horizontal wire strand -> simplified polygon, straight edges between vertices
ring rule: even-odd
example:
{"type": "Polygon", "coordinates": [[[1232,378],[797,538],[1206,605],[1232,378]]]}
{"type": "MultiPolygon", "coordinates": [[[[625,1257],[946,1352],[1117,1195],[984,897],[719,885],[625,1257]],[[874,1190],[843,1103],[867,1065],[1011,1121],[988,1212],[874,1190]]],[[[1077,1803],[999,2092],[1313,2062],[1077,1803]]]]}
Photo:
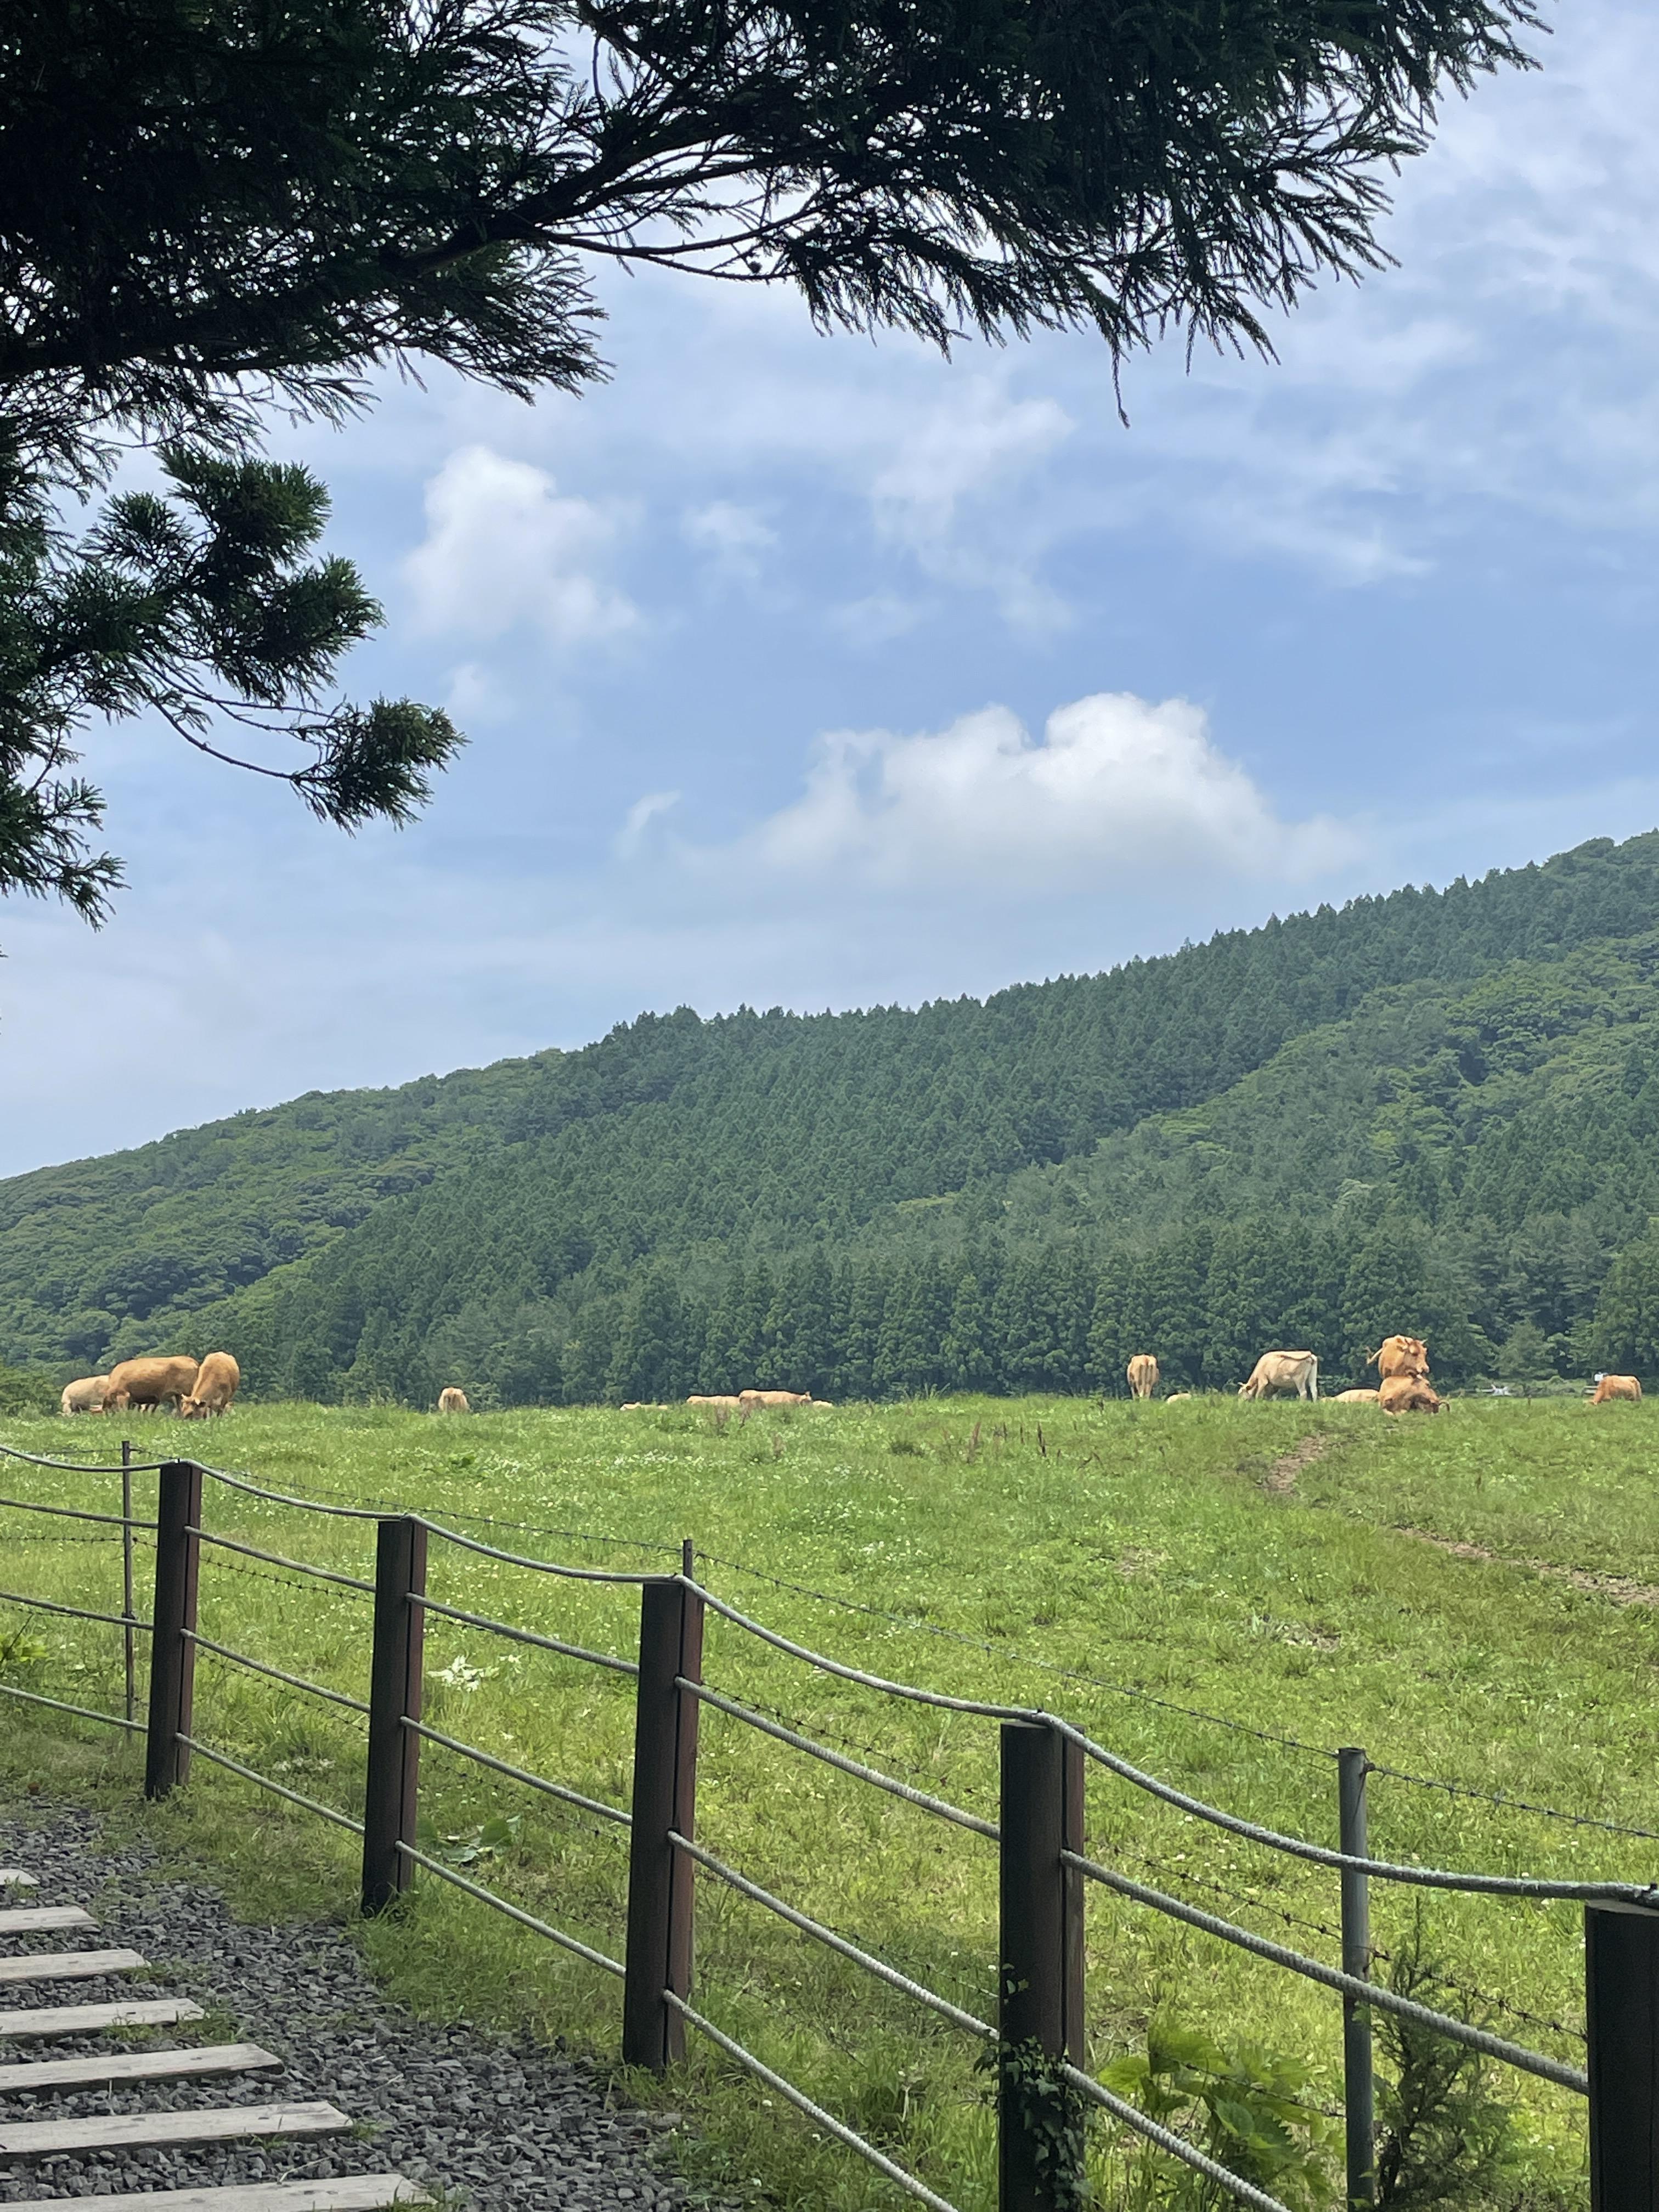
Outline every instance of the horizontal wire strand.
{"type": "Polygon", "coordinates": [[[1127,1898],[1374,2008],[1400,2015],[1522,2070],[1587,2096],[1589,2080],[1584,2073],[1398,1995],[1382,1986],[1334,1969],[1109,1869],[1073,1851],[1061,1850],[1061,1860],[1097,1882],[1127,1898]]]}
{"type": "Polygon", "coordinates": [[[402,1717],[402,1726],[424,1741],[431,1741],[520,1783],[624,1827],[633,1826],[632,1814],[626,1810],[592,1798],[568,1787],[514,1765],[404,1714],[402,1717]]]}
{"type": "Polygon", "coordinates": [[[298,1573],[374,1596],[376,1586],[371,1582],[276,1554],[193,1526],[187,1526],[185,1533],[216,1549],[226,1550],[298,1573]]]}
{"type": "Polygon", "coordinates": [[[13,1685],[0,1683],[0,1694],[74,1715],[137,1734],[147,1734],[147,1723],[91,1709],[27,1690],[13,1685]]]}
{"type": "MultiPolygon", "coordinates": [[[[135,1530],[154,1532],[157,1525],[155,1520],[108,1514],[90,1510],[0,1497],[0,1507],[135,1530]]],[[[118,1468],[99,1471],[120,1473],[118,1468]]]]}
{"type": "Polygon", "coordinates": [[[181,1633],[195,1646],[233,1664],[238,1665],[365,1716],[371,1711],[367,1702],[352,1696],[289,1673],[200,1635],[197,1631],[185,1629],[181,1633]]]}
{"type": "Polygon", "coordinates": [[[999,1826],[953,1804],[852,1759],[779,1723],[773,1722],[702,1683],[678,1675],[675,1686],[696,1696],[700,1700],[758,1730],[933,1814],[994,1841],[1000,1841],[999,1826]]]}
{"type": "Polygon", "coordinates": [[[153,1632],[152,1624],[137,1616],[119,1615],[70,1606],[57,1601],[0,1590],[0,1602],[14,1603],[29,1609],[37,1609],[88,1620],[153,1632]]]}
{"type": "Polygon", "coordinates": [[[415,1863],[575,1955],[622,1979],[626,1979],[626,1969],[621,1963],[515,1905],[489,1889],[467,1880],[453,1869],[400,1839],[396,1845],[397,1851],[415,1863]]]}
{"type": "Polygon", "coordinates": [[[638,1675],[638,1663],[613,1655],[597,1652],[538,1632],[519,1628],[494,1618],[477,1614],[411,1591],[408,1594],[410,1605],[505,1638],[634,1677],[638,1675]]]}
{"type": "MultiPolygon", "coordinates": [[[[957,2212],[957,2209],[820,2106],[672,1991],[664,1990],[664,2001],[730,2056],[842,2143],[868,2161],[908,2195],[932,2208],[932,2212],[957,2212]]],[[[1285,2212],[1285,2208],[1274,2206],[1272,2212],[1285,2212]]]]}
{"type": "Polygon", "coordinates": [[[179,1730],[174,1739],[204,1759],[361,1837],[364,1832],[364,1824],[324,1803],[293,1790],[179,1730]]]}
{"type": "Polygon", "coordinates": [[[1255,2212],[1289,2212],[1285,2204],[1231,2172],[1068,2062],[1062,2062],[1059,2071],[1069,2086],[1166,2152],[1229,2191],[1238,2201],[1255,2208],[1255,2212]]]}
{"type": "Polygon", "coordinates": [[[789,1923],[960,2028],[984,2038],[994,2038],[997,2030],[857,1945],[760,1887],[679,1832],[669,1831],[668,1843],[741,1894],[763,1905],[789,1923]]]}

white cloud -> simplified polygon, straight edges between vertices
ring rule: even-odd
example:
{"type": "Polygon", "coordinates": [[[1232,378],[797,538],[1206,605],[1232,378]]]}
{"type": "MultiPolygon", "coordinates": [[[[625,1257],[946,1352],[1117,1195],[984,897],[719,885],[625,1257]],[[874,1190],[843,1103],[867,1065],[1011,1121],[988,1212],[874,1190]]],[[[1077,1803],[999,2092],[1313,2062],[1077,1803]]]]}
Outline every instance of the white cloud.
{"type": "Polygon", "coordinates": [[[820,740],[802,799],[773,816],[744,842],[763,866],[797,878],[862,877],[889,888],[948,884],[1008,895],[1039,888],[1109,890],[1120,881],[1152,876],[1304,881],[1352,864],[1361,848],[1353,832],[1329,818],[1284,822],[1244,769],[1213,745],[1203,709],[1177,698],[1155,705],[1129,694],[1096,694],[1055,710],[1037,742],[1007,708],[990,706],[935,733],[839,732],[820,740]]]}
{"type": "Polygon", "coordinates": [[[552,477],[532,464],[506,457],[483,445],[471,445],[452,453],[426,487],[427,538],[404,563],[420,624],[427,632],[452,632],[483,641],[496,640],[522,623],[538,628],[558,645],[605,638],[631,627],[638,615],[629,600],[596,574],[619,532],[617,514],[584,499],[558,495],[552,477]]]}
{"type": "Polygon", "coordinates": [[[652,821],[671,811],[678,803],[681,795],[678,791],[659,791],[645,794],[629,809],[623,828],[613,842],[613,852],[619,859],[629,859],[638,853],[652,821]]]}
{"type": "Polygon", "coordinates": [[[689,510],[682,519],[682,535],[691,548],[708,558],[720,573],[746,580],[756,580],[763,571],[763,556],[778,544],[778,536],[757,509],[722,499],[689,510]]]}

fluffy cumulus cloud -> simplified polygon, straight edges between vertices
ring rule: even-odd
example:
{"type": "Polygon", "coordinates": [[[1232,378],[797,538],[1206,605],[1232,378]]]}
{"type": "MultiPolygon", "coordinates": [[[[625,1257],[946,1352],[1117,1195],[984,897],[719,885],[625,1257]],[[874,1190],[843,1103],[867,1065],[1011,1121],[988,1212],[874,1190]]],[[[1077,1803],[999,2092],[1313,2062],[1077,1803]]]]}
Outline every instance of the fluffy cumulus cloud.
{"type": "Polygon", "coordinates": [[[507,457],[481,444],[453,452],[425,489],[426,538],[404,562],[417,622],[423,631],[490,641],[521,625],[532,626],[559,646],[610,637],[630,627],[638,617],[629,600],[605,580],[603,572],[620,527],[616,514],[585,499],[559,495],[551,475],[531,463],[507,457]]]}
{"type": "Polygon", "coordinates": [[[1058,708],[1037,740],[1006,707],[988,707],[935,733],[841,732],[821,740],[801,799],[771,817],[745,842],[764,866],[796,877],[843,877],[851,872],[890,887],[976,882],[992,889],[1082,888],[1156,874],[1305,882],[1348,865],[1360,849],[1352,832],[1328,818],[1285,822],[1244,769],[1214,745],[1203,709],[1179,698],[1154,704],[1129,694],[1101,693],[1058,708]]]}

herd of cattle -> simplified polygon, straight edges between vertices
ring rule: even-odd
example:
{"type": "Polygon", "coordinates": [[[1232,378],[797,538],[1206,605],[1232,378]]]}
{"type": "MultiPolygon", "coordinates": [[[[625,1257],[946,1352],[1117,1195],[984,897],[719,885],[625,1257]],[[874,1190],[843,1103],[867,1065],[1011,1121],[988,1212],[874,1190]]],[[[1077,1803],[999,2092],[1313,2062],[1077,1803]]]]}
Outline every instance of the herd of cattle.
{"type": "MultiPolygon", "coordinates": [[[[1385,1340],[1364,1364],[1378,1369],[1377,1388],[1353,1388],[1335,1393],[1335,1401],[1372,1403],[1391,1416],[1413,1412],[1433,1413],[1443,1411],[1443,1402],[1431,1387],[1425,1340],[1398,1334],[1385,1340]]],[[[1262,1354],[1237,1394],[1242,1400],[1283,1395],[1313,1400],[1318,1398],[1317,1355],[1309,1351],[1273,1351],[1262,1354]]],[[[1159,1365],[1154,1355],[1141,1353],[1129,1359],[1126,1374],[1133,1397],[1151,1400],[1159,1382],[1159,1365]]],[[[1640,1381],[1632,1376],[1598,1375],[1590,1402],[1597,1404],[1615,1401],[1641,1401],[1640,1381]]],[[[1192,1394],[1176,1391],[1166,1402],[1185,1400],[1192,1394]]]]}
{"type": "Polygon", "coordinates": [[[170,1401],[182,1418],[206,1418],[225,1413],[240,1387],[240,1371],[235,1358],[226,1352],[214,1352],[199,1363],[187,1357],[143,1358],[119,1363],[106,1375],[81,1378],[64,1387],[60,1402],[63,1415],[157,1409],[170,1401]]]}
{"type": "MultiPolygon", "coordinates": [[[[240,1372],[234,1355],[215,1351],[198,1364],[187,1357],[138,1358],[120,1363],[106,1375],[82,1378],[64,1386],[60,1404],[64,1415],[157,1409],[170,1401],[183,1418],[204,1418],[225,1413],[240,1388],[240,1372]]],[[[1443,1401],[1431,1387],[1425,1340],[1401,1334],[1389,1337],[1365,1360],[1378,1370],[1379,1387],[1347,1389],[1336,1394],[1334,1401],[1374,1403],[1387,1414],[1443,1411],[1443,1401]]],[[[1250,1400],[1285,1395],[1313,1401],[1318,1397],[1318,1358],[1310,1351],[1271,1351],[1261,1355],[1237,1395],[1250,1400]]],[[[691,1395],[684,1401],[688,1407],[720,1411],[830,1404],[806,1393],[749,1389],[736,1394],[691,1395]]],[[[1143,1352],[1130,1358],[1126,1375],[1133,1398],[1153,1398],[1161,1376],[1156,1356],[1143,1352]]],[[[1598,1375],[1590,1402],[1641,1401],[1641,1384],[1633,1376],[1598,1375]]],[[[463,1389],[452,1385],[441,1391],[436,1406],[440,1413],[470,1413],[470,1404],[463,1389]]],[[[631,1401],[621,1411],[650,1410],[645,1401],[631,1401]]],[[[1183,1401],[1193,1394],[1173,1392],[1164,1402],[1183,1401]]]]}

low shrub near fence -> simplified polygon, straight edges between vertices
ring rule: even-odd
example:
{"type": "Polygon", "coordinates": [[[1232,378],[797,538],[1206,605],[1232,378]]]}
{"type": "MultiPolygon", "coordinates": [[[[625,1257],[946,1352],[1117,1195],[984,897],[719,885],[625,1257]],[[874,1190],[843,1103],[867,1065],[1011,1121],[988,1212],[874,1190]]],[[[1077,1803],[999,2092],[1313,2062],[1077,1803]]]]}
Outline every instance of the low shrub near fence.
{"type": "Polygon", "coordinates": [[[950,1695],[854,1665],[781,1633],[708,1584],[689,1543],[674,1571],[553,1561],[424,1517],[292,1495],[188,1461],[119,1467],[9,1457],[121,1480],[119,1512],[4,1498],[0,1510],[81,1523],[121,1544],[126,1593],[120,1613],[9,1590],[0,1601],[118,1630],[127,1653],[149,1649],[140,1717],[137,1656],[127,1659],[128,1711],[118,1716],[39,1688],[0,1681],[4,1695],[144,1736],[146,1793],[161,1798],[181,1788],[197,1757],[349,1834],[360,1848],[362,1910],[372,1917],[399,1910],[420,1883],[439,1883],[619,1984],[618,2041],[628,2063],[665,2072],[698,2036],[913,2200],[956,2212],[945,2177],[926,2179],[755,2052],[733,2028],[768,1991],[693,1986],[694,1923],[710,1899],[740,1899],[894,1994],[974,2050],[994,2092],[995,2192],[1001,2212],[1073,2212],[1084,2203],[1086,2121],[1097,2112],[1234,2201],[1282,2212],[1269,2157],[1246,2130],[1201,2144],[1088,2069],[1085,2018],[1085,1932],[1091,1891],[1121,1901],[1329,1992],[1343,2011],[1346,2200],[1364,2205],[1377,2197],[1370,2040],[1376,2014],[1588,2099],[1591,2203],[1600,2212],[1659,2202],[1659,1893],[1651,1886],[1449,1870],[1372,1857],[1367,1849],[1368,1760],[1355,1747],[1330,1754],[1340,1819],[1337,1849],[1239,1815],[1158,1778],[1056,1711],[950,1695]],[[965,2002],[962,1978],[890,1957],[729,1862],[698,1832],[698,1779],[708,1723],[827,1768],[934,1824],[930,1849],[953,1852],[996,1891],[998,1940],[991,2001],[965,2002]],[[1368,1911],[1375,1881],[1416,1891],[1581,1908],[1585,1920],[1587,2064],[1581,2068],[1374,1979],[1368,1911]],[[1340,1967],[1138,1878],[1091,1841],[1089,1778],[1146,1795],[1173,1814],[1329,1877],[1339,1899],[1340,1967]],[[465,1662],[428,1671],[425,1647],[434,1621],[572,1668],[573,1705],[595,1692],[631,1704],[631,1754],[608,1798],[471,1741],[450,1718],[465,1662]],[[607,1949],[562,1925],[553,1900],[513,1899],[489,1880],[490,1828],[440,1833],[422,1816],[422,1762],[461,1761],[500,1785],[555,1803],[621,1845],[608,1862],[621,1940],[607,1949]],[[998,1736],[998,1802],[983,1811],[883,1765],[876,1750],[793,1723],[787,1707],[733,1691],[703,1664],[711,1623],[726,1653],[757,1646],[783,1682],[790,1668],[998,1736]],[[202,1584],[223,1572],[264,1578],[344,1611],[338,1638],[366,1695],[296,1674],[200,1629],[202,1584]],[[630,1650],[609,1650],[434,1594],[434,1560],[455,1559],[637,1602],[637,1635],[630,1650]],[[319,1755],[313,1730],[296,1727],[297,1757],[280,1758],[237,1739],[235,1699],[217,1691],[198,1715],[198,1659],[317,1702],[337,1756],[319,1755]],[[210,1501],[230,1493],[296,1520],[283,1549],[216,1527],[210,1501]],[[295,1556],[319,1521],[361,1527],[365,1573],[295,1556]],[[137,1611],[135,1547],[154,1544],[150,1612],[137,1611]],[[132,1510],[133,1483],[155,1477],[155,1518],[132,1510]],[[326,1773],[347,1806],[319,1795],[313,1778],[326,1773]]]}

